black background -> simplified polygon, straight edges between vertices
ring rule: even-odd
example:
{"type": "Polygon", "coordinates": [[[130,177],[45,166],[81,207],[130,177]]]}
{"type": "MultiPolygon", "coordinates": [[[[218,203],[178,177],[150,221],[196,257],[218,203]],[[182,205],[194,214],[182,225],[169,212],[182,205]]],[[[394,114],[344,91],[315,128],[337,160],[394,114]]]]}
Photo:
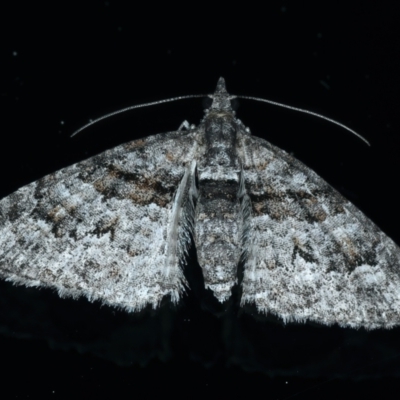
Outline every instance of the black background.
{"type": "MultiPolygon", "coordinates": [[[[240,100],[237,114],[253,133],[292,153],[335,187],[399,243],[399,141],[400,37],[397,31],[400,9],[397,1],[304,2],[272,0],[259,8],[246,3],[218,5],[199,2],[176,6],[170,2],[145,4],[110,1],[57,1],[52,4],[16,1],[0,10],[0,87],[1,117],[0,198],[40,177],[129,140],[177,129],[183,120],[197,124],[202,117],[203,101],[195,99],[141,109],[103,122],[70,140],[70,134],[91,119],[123,107],[181,95],[212,93],[220,76],[225,77],[229,93],[262,97],[318,112],[350,126],[372,143],[370,148],[343,129],[318,119],[252,101],[240,100]]],[[[50,291],[18,288],[2,281],[0,288],[0,352],[2,359],[1,398],[66,398],[171,395],[181,398],[199,394],[212,398],[218,395],[262,396],[270,399],[336,397],[371,398],[377,393],[386,399],[400,387],[400,329],[370,332],[292,324],[284,327],[273,321],[255,321],[232,305],[222,316],[206,308],[200,297],[191,293],[176,311],[167,306],[158,313],[133,316],[85,301],[61,300],[50,291]]]]}

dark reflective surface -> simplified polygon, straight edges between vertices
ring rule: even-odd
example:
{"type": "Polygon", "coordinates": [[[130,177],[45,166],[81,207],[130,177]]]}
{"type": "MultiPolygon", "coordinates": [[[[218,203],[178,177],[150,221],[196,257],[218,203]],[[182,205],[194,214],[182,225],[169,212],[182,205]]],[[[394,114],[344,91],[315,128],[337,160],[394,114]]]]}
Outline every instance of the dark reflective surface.
{"type": "Polygon", "coordinates": [[[129,314],[83,300],[60,299],[48,290],[16,288],[7,283],[1,282],[2,298],[0,312],[2,317],[1,332],[5,338],[24,339],[34,343],[47,343],[50,349],[77,353],[105,360],[116,366],[127,367],[133,365],[147,366],[156,360],[168,363],[176,358],[210,368],[226,365],[236,366],[248,372],[256,371],[272,377],[332,378],[361,379],[385,377],[398,377],[400,373],[400,357],[399,328],[388,331],[382,330],[371,331],[347,329],[310,324],[293,324],[283,325],[279,320],[251,315],[231,304],[227,304],[224,312],[213,313],[189,294],[181,306],[175,307],[166,302],[158,311],[146,310],[137,315],[129,314]]]}

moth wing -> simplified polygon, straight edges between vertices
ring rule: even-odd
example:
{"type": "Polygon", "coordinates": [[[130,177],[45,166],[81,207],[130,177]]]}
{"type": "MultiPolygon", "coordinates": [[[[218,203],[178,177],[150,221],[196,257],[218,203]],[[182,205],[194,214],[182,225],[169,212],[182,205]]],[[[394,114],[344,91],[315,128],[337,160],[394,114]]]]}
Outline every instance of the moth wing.
{"type": "Polygon", "coordinates": [[[373,328],[394,326],[400,324],[400,248],[360,211],[314,172],[290,155],[262,139],[248,135],[242,135],[238,150],[242,161],[245,187],[251,202],[251,215],[247,230],[245,242],[246,251],[242,287],[243,291],[242,304],[254,303],[259,311],[279,315],[285,322],[312,320],[325,324],[337,323],[342,326],[373,328]]]}
{"type": "Polygon", "coordinates": [[[189,227],[182,225],[193,167],[189,165],[196,156],[195,132],[179,132],[156,135],[124,144],[84,161],[60,170],[22,188],[0,201],[0,276],[12,282],[29,286],[41,286],[55,288],[61,296],[86,296],[91,301],[96,300],[131,311],[139,310],[148,304],[155,308],[164,296],[170,295],[173,302],[177,302],[184,289],[185,280],[179,264],[183,261],[188,234],[183,231],[189,227]]]}

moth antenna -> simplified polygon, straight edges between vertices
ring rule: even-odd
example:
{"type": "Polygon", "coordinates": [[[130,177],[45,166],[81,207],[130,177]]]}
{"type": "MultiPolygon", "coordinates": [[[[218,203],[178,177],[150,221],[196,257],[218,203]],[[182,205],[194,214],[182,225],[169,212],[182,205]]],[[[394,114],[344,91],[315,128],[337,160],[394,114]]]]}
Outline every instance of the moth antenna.
{"type": "Polygon", "coordinates": [[[91,126],[103,120],[128,111],[139,108],[161,104],[174,101],[186,99],[193,98],[207,97],[207,95],[185,95],[187,96],[182,96],[161,100],[156,101],[142,104],[131,106],[109,113],[93,120],[80,128],[73,133],[70,137],[72,137],[91,126]]]}
{"type": "Polygon", "coordinates": [[[299,108],[284,104],[269,100],[250,96],[237,96],[237,98],[254,100],[285,108],[314,116],[339,126],[344,129],[350,132],[363,141],[369,146],[371,146],[369,142],[362,136],[358,133],[347,126],[337,121],[323,115],[304,109],[299,108]]]}

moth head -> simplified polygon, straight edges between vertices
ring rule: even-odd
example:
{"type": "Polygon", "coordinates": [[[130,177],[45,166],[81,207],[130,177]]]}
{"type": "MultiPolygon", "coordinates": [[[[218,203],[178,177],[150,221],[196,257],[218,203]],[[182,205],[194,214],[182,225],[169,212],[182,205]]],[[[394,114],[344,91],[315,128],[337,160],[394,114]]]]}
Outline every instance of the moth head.
{"type": "Polygon", "coordinates": [[[230,94],[227,92],[224,78],[220,77],[218,81],[216,89],[213,95],[208,95],[212,100],[212,104],[209,110],[205,111],[216,113],[227,114],[234,114],[231,103],[231,100],[237,96],[228,95],[230,94]]]}

